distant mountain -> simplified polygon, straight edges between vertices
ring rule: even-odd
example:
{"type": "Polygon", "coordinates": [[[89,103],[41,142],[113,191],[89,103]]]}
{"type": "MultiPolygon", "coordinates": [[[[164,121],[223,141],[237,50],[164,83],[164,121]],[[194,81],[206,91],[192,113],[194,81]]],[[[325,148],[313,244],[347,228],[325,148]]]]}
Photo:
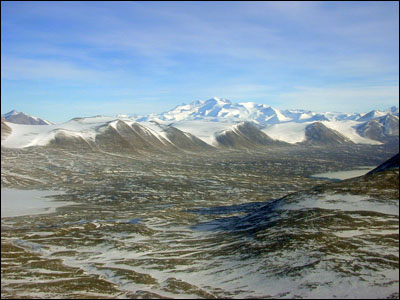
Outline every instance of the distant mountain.
{"type": "Polygon", "coordinates": [[[382,142],[386,142],[394,137],[399,137],[399,118],[391,113],[387,113],[386,115],[370,120],[357,126],[357,131],[360,136],[368,138],[374,140],[382,142]]]}
{"type": "Polygon", "coordinates": [[[393,106],[387,110],[385,111],[392,114],[398,117],[399,117],[399,108],[394,106],[393,106]]]}
{"type": "Polygon", "coordinates": [[[365,114],[359,118],[356,120],[360,122],[368,121],[381,117],[387,114],[387,112],[385,112],[377,110],[373,110],[370,112],[365,114]]]}
{"type": "Polygon", "coordinates": [[[307,144],[320,145],[333,145],[337,144],[354,143],[350,139],[346,137],[337,131],[327,127],[319,122],[315,122],[305,127],[305,134],[306,138],[303,143],[307,144]]]}
{"type": "Polygon", "coordinates": [[[3,118],[9,122],[17,124],[36,125],[46,125],[53,124],[53,123],[43,119],[26,114],[22,112],[19,112],[15,110],[13,110],[1,116],[5,117],[3,118]]]}
{"type": "MultiPolygon", "coordinates": [[[[318,125],[309,128],[308,134],[309,136],[308,143],[321,143],[323,139],[325,144],[333,143],[356,143],[375,144],[391,142],[395,144],[398,137],[398,124],[396,128],[396,112],[398,115],[398,107],[392,107],[385,111],[374,110],[365,114],[353,113],[328,112],[320,113],[298,109],[292,109],[280,110],[264,104],[257,104],[253,102],[239,103],[233,103],[226,99],[214,97],[208,100],[179,105],[169,111],[159,114],[154,114],[139,118],[137,121],[155,120],[161,123],[172,124],[176,127],[190,128],[194,132],[199,132],[203,135],[206,130],[197,130],[198,126],[204,127],[199,121],[204,121],[212,128],[221,127],[214,124],[219,124],[223,127],[229,123],[233,126],[241,122],[249,122],[259,126],[259,129],[273,139],[290,143],[305,142],[305,128],[309,125],[316,122],[322,123],[326,127],[336,132],[336,137],[331,133],[331,139],[323,138],[322,127],[318,125]],[[375,120],[381,124],[384,138],[376,138],[374,133],[369,134],[363,130],[362,126],[377,126],[366,123],[375,120]],[[318,129],[322,135],[319,142],[309,134],[318,129]],[[337,133],[342,135],[340,138],[337,133]]],[[[210,130],[209,136],[202,140],[214,140],[218,134],[218,130],[210,130]]],[[[219,138],[219,140],[225,139],[223,143],[216,141],[217,144],[225,145],[230,143],[226,139],[235,133],[231,133],[219,138]]]]}
{"type": "MultiPolygon", "coordinates": [[[[215,97],[207,100],[196,101],[189,104],[182,104],[169,111],[159,114],[154,114],[136,119],[139,121],[156,120],[177,122],[184,120],[201,120],[205,119],[217,121],[222,119],[236,121],[250,121],[262,125],[269,125],[290,122],[296,122],[300,123],[304,122],[323,121],[357,120],[362,115],[355,113],[347,113],[349,114],[331,112],[323,113],[318,113],[310,111],[289,109],[285,110],[280,110],[264,104],[258,104],[253,102],[233,103],[226,99],[215,97]]],[[[372,115],[369,115],[364,118],[369,120],[372,115]]],[[[381,116],[386,113],[377,113],[377,116],[381,116]]]]}

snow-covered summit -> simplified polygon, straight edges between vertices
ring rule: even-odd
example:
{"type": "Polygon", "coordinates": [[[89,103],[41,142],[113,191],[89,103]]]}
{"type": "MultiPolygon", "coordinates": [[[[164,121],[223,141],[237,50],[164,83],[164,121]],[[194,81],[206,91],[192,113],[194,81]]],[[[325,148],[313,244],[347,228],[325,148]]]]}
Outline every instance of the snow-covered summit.
{"type": "Polygon", "coordinates": [[[40,125],[48,125],[53,124],[52,122],[33,116],[14,110],[11,111],[2,115],[6,121],[13,123],[19,124],[40,125]]]}
{"type": "Polygon", "coordinates": [[[385,116],[388,112],[376,110],[373,110],[367,113],[362,115],[358,120],[359,121],[370,121],[370,120],[385,116]]]}
{"type": "Polygon", "coordinates": [[[264,104],[259,104],[252,102],[238,103],[234,103],[229,100],[222,98],[215,97],[207,100],[201,100],[195,101],[189,104],[185,104],[179,105],[169,111],[156,115],[148,116],[148,119],[155,118],[162,120],[174,121],[174,122],[186,120],[206,120],[221,121],[221,119],[236,121],[254,121],[258,123],[265,124],[280,123],[278,122],[288,121],[289,119],[276,109],[264,104]]]}
{"type": "Polygon", "coordinates": [[[19,114],[19,112],[15,110],[13,110],[7,113],[2,115],[4,118],[9,117],[14,115],[19,114]]]}
{"type": "Polygon", "coordinates": [[[321,113],[299,109],[289,109],[281,110],[265,104],[258,104],[254,102],[246,102],[234,103],[229,100],[222,98],[214,97],[207,100],[201,100],[195,101],[189,104],[181,104],[170,110],[159,114],[152,114],[142,118],[141,121],[156,120],[161,120],[175,122],[193,120],[210,120],[219,122],[228,120],[237,122],[242,121],[251,121],[263,126],[291,122],[301,123],[319,121],[343,121],[350,120],[364,122],[376,118],[381,117],[389,113],[394,115],[398,114],[398,108],[393,107],[385,111],[379,111],[375,110],[364,114],[355,113],[325,112],[321,113]]]}

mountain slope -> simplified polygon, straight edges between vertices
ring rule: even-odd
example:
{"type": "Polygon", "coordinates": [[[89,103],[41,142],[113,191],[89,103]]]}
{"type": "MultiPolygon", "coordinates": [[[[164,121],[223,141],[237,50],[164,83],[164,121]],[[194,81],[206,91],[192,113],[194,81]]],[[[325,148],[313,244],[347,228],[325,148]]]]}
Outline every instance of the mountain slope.
{"type": "Polygon", "coordinates": [[[194,152],[203,151],[209,151],[215,149],[213,146],[209,145],[200,139],[193,135],[189,133],[183,132],[180,130],[171,126],[165,126],[164,131],[168,139],[173,145],[179,149],[187,151],[196,151],[194,152]]]}
{"type": "Polygon", "coordinates": [[[74,132],[62,129],[57,129],[53,131],[54,135],[52,139],[49,140],[48,146],[54,146],[68,149],[73,150],[94,150],[95,146],[91,141],[86,139],[79,134],[74,132]]]}
{"type": "Polygon", "coordinates": [[[12,130],[5,122],[5,120],[2,116],[1,119],[1,140],[6,139],[7,136],[11,134],[12,130]]]}
{"type": "Polygon", "coordinates": [[[371,175],[378,172],[393,170],[399,169],[399,165],[400,159],[399,153],[398,153],[377,167],[366,174],[367,175],[371,175]]]}
{"type": "Polygon", "coordinates": [[[399,118],[389,113],[379,118],[370,120],[357,126],[357,131],[359,135],[370,139],[375,140],[382,142],[386,142],[392,139],[392,137],[397,137],[398,140],[399,132],[399,118]]]}
{"type": "Polygon", "coordinates": [[[135,122],[130,124],[120,120],[119,120],[100,128],[101,133],[96,135],[96,144],[102,149],[109,151],[115,151],[126,150],[138,152],[149,152],[160,153],[173,152],[185,150],[191,151],[198,151],[206,149],[209,149],[209,146],[195,138],[188,135],[175,128],[165,126],[165,128],[160,128],[162,135],[147,127],[135,122]]]}
{"type": "Polygon", "coordinates": [[[323,124],[319,122],[315,122],[305,127],[305,135],[306,139],[302,143],[306,144],[315,145],[332,145],[350,143],[354,143],[350,139],[346,137],[337,131],[327,127],[323,124]]]}
{"type": "Polygon", "coordinates": [[[371,121],[370,120],[378,118],[383,116],[386,115],[386,112],[375,110],[373,110],[368,113],[365,114],[356,121],[362,122],[369,121],[371,121]]]}
{"type": "Polygon", "coordinates": [[[9,123],[11,128],[2,123],[2,127],[4,138],[2,146],[13,148],[20,148],[36,146],[58,147],[79,150],[89,150],[115,152],[150,153],[174,153],[182,151],[207,151],[214,150],[214,148],[191,134],[183,132],[176,128],[169,126],[150,122],[145,125],[140,124],[130,119],[117,119],[109,117],[98,116],[89,118],[76,118],[62,124],[56,124],[45,126],[22,125],[9,123]],[[13,134],[5,136],[11,129],[13,134]]]}
{"type": "Polygon", "coordinates": [[[271,138],[252,124],[248,122],[242,122],[235,125],[231,127],[233,128],[221,132],[215,137],[219,147],[232,148],[240,149],[241,148],[257,148],[270,145],[282,145],[286,143],[276,141],[271,138]]]}

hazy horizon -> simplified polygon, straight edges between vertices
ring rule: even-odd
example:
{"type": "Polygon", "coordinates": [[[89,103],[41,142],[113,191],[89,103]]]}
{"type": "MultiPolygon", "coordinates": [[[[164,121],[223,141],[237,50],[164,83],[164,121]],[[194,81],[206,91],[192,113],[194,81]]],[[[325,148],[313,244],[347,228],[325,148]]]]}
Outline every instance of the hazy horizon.
{"type": "MultiPolygon", "coordinates": [[[[99,116],[116,117],[119,115],[135,116],[134,115],[145,116],[156,113],[152,112],[144,114],[138,114],[126,112],[123,112],[115,114],[103,114],[81,115],[78,114],[68,119],[62,119],[55,121],[51,119],[46,119],[39,115],[33,115],[25,111],[21,111],[16,109],[13,109],[9,111],[1,112],[2,115],[15,111],[19,113],[23,113],[46,120],[52,122],[56,123],[60,123],[67,122],[74,118],[81,117],[86,118],[99,116]]],[[[321,113],[329,112],[334,113],[356,113],[365,114],[371,111],[358,112],[348,111],[323,111],[314,111],[312,112],[321,113]]],[[[192,101],[191,103],[182,103],[174,106],[165,111],[169,111],[173,109],[178,106],[191,104],[196,101],[192,101]]],[[[288,109],[289,110],[293,109],[294,110],[298,109],[299,110],[303,110],[307,111],[307,108],[297,107],[282,109],[279,110],[284,110],[288,109]]],[[[224,99],[229,101],[231,100],[224,98],[217,97],[213,97],[208,99],[202,99],[199,101],[206,101],[211,99],[216,98],[224,99]]],[[[380,111],[385,111],[393,107],[399,108],[398,104],[393,106],[384,108],[384,109],[380,111]]],[[[234,104],[245,103],[243,102],[235,102],[231,101],[234,104]]],[[[277,108],[272,106],[270,107],[277,108]]],[[[166,112],[164,111],[159,113],[166,112]]],[[[248,101],[251,102],[253,101],[248,101]]],[[[261,103],[256,103],[259,104],[261,103]]]]}

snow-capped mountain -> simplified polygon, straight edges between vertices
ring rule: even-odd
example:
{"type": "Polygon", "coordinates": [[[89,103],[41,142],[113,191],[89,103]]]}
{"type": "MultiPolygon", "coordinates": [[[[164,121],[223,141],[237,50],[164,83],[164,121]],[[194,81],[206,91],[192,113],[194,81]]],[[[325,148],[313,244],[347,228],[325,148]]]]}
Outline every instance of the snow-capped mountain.
{"type": "Polygon", "coordinates": [[[387,140],[397,136],[399,136],[399,118],[391,113],[387,113],[387,114],[370,120],[366,122],[362,123],[357,127],[357,131],[359,135],[367,138],[383,142],[386,142],[387,140]]]}
{"type": "MultiPolygon", "coordinates": [[[[226,99],[214,97],[208,100],[195,101],[190,104],[182,104],[169,111],[157,115],[153,114],[137,120],[139,121],[153,119],[176,122],[186,120],[202,120],[206,119],[214,121],[221,121],[221,119],[235,121],[251,121],[261,125],[268,125],[291,122],[298,122],[296,123],[319,121],[355,120],[362,116],[359,114],[347,114],[330,112],[324,113],[320,113],[297,109],[299,110],[290,109],[282,110],[263,104],[258,104],[253,102],[233,103],[226,99]]],[[[385,115],[383,111],[379,116],[385,115]]]]}
{"type": "Polygon", "coordinates": [[[13,110],[1,116],[5,117],[3,118],[9,122],[19,124],[40,125],[48,125],[53,124],[52,122],[33,116],[26,114],[22,112],[19,112],[15,110],[13,110]]]}
{"type": "Polygon", "coordinates": [[[37,126],[14,124],[8,118],[15,116],[27,116],[22,113],[11,112],[5,115],[2,146],[13,148],[53,145],[69,147],[82,147],[112,151],[120,149],[156,152],[183,150],[184,151],[200,151],[218,148],[253,148],[282,146],[290,144],[314,145],[359,144],[390,144],[395,146],[399,138],[399,125],[398,108],[393,107],[385,111],[375,110],[365,114],[329,112],[321,113],[297,109],[280,110],[267,105],[252,102],[234,103],[225,99],[213,98],[205,101],[196,101],[186,105],[182,104],[167,112],[143,116],[122,114],[115,117],[98,116],[89,118],[76,118],[61,124],[51,124],[47,121],[48,126],[37,126]]]}
{"type": "Polygon", "coordinates": [[[344,136],[344,141],[367,144],[379,144],[386,141],[384,139],[362,134],[359,127],[372,120],[389,116],[391,120],[391,129],[385,129],[383,135],[385,136],[391,132],[396,132],[395,124],[398,119],[398,108],[393,107],[385,111],[375,110],[365,114],[353,113],[329,112],[320,113],[299,109],[292,109],[280,110],[264,104],[258,104],[253,102],[233,103],[226,99],[214,97],[208,100],[195,101],[190,104],[182,104],[169,111],[159,114],[153,114],[135,119],[139,122],[153,120],[173,126],[181,130],[190,132],[209,144],[218,145],[217,137],[222,132],[229,130],[240,122],[249,122],[259,127],[259,129],[273,139],[293,144],[306,141],[306,127],[316,122],[320,122],[323,126],[318,127],[319,132],[325,128],[331,129],[333,136],[336,132],[344,136]]]}
{"type": "Polygon", "coordinates": [[[376,110],[372,110],[372,111],[365,114],[356,120],[361,121],[370,121],[370,120],[385,116],[387,113],[387,112],[376,110]]]}
{"type": "Polygon", "coordinates": [[[171,110],[158,114],[152,114],[145,116],[135,116],[136,121],[157,120],[175,122],[192,120],[231,121],[250,121],[263,126],[292,122],[298,123],[320,121],[345,121],[350,120],[355,121],[364,122],[390,114],[395,116],[399,116],[399,109],[394,106],[384,111],[374,110],[370,112],[362,114],[356,113],[324,112],[320,113],[301,109],[290,109],[280,110],[265,104],[259,104],[252,102],[233,103],[226,99],[216,97],[206,100],[195,101],[189,104],[183,104],[177,106],[171,110]]]}

